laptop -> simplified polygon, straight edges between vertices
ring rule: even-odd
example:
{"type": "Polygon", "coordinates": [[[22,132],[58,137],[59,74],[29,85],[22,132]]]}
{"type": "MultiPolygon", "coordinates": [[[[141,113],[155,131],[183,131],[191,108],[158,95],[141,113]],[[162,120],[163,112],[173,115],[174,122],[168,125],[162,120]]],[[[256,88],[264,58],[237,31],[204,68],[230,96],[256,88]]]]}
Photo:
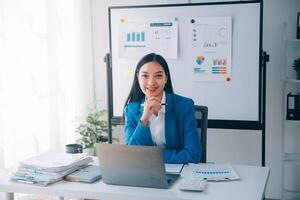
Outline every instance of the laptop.
{"type": "Polygon", "coordinates": [[[143,187],[160,188],[167,189],[177,180],[180,175],[178,174],[167,174],[165,170],[165,165],[163,157],[163,149],[159,147],[147,146],[130,146],[119,144],[97,144],[96,149],[99,160],[102,177],[104,183],[108,184],[119,185],[132,186],[143,187]]]}

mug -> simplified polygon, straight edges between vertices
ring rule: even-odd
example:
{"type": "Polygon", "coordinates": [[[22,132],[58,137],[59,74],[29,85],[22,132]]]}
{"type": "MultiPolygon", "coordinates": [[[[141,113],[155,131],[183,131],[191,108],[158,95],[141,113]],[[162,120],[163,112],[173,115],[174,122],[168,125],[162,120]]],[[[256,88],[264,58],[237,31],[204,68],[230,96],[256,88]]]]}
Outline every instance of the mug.
{"type": "Polygon", "coordinates": [[[66,153],[81,153],[83,152],[83,148],[82,145],[74,143],[75,144],[67,144],[66,147],[66,153]]]}

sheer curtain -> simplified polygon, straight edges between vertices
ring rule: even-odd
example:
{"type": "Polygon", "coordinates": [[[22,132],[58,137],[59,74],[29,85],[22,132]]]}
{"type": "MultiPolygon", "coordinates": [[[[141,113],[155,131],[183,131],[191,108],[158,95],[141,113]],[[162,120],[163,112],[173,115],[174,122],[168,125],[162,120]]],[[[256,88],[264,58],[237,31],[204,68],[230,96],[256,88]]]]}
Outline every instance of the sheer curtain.
{"type": "Polygon", "coordinates": [[[76,124],[75,118],[84,112],[87,104],[93,100],[93,79],[91,11],[91,2],[86,0],[0,0],[0,169],[12,166],[17,162],[30,156],[49,151],[64,151],[64,145],[76,140],[75,130],[76,124]]]}

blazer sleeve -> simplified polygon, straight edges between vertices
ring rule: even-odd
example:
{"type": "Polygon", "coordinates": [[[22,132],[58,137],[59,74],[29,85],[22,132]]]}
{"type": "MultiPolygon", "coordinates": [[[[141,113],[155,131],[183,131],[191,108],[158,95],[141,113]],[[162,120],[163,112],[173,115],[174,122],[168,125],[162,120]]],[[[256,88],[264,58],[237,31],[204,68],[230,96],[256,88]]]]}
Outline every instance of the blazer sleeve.
{"type": "Polygon", "coordinates": [[[184,133],[183,134],[183,148],[179,149],[170,149],[166,148],[164,151],[164,156],[166,164],[167,163],[199,163],[201,159],[201,146],[195,117],[194,104],[192,100],[190,100],[188,106],[183,110],[180,111],[184,113],[178,113],[184,115],[182,119],[183,121],[183,130],[178,132],[184,133]]]}
{"type": "Polygon", "coordinates": [[[150,129],[149,127],[144,125],[140,123],[139,117],[135,109],[131,108],[128,104],[125,108],[124,112],[125,118],[125,128],[124,139],[124,143],[128,145],[136,145],[153,146],[150,129]]]}

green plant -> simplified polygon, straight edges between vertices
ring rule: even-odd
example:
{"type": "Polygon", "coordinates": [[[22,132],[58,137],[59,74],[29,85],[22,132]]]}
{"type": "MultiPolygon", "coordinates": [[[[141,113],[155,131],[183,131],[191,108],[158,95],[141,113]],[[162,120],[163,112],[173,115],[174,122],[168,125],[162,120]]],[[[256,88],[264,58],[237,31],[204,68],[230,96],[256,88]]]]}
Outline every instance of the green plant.
{"type": "Polygon", "coordinates": [[[94,148],[96,143],[103,143],[108,142],[109,137],[108,136],[108,123],[106,119],[103,119],[107,111],[99,108],[99,106],[97,103],[93,103],[88,106],[88,113],[84,120],[82,120],[82,121],[76,129],[76,133],[77,133],[82,137],[77,140],[82,145],[84,149],[93,148],[94,148]]]}
{"type": "Polygon", "coordinates": [[[295,59],[292,67],[293,67],[296,72],[300,72],[300,58],[296,59],[295,59]]]}

